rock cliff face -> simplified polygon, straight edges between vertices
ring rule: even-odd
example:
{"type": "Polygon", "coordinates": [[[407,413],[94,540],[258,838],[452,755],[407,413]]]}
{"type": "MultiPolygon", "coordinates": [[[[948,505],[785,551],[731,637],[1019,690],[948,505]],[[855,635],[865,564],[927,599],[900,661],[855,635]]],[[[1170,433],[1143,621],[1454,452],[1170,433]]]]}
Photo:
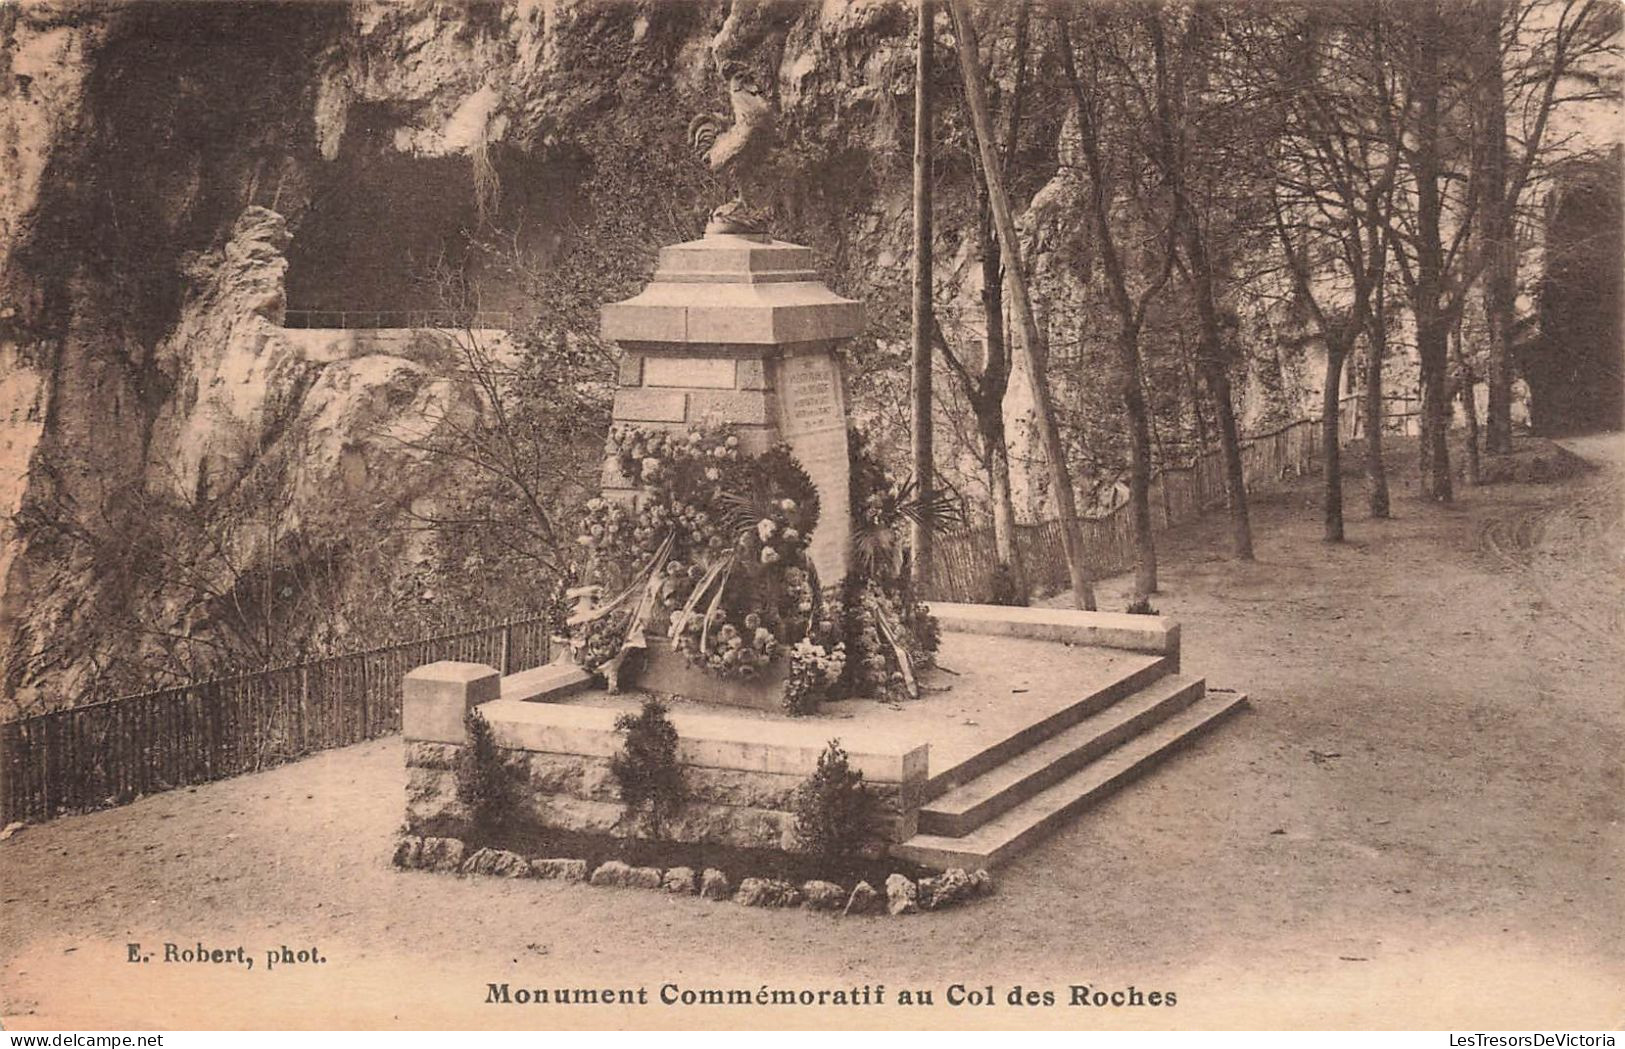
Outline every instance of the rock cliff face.
{"type": "MultiPolygon", "coordinates": [[[[859,351],[885,355],[906,338],[908,109],[913,67],[908,8],[898,1],[693,3],[518,0],[500,3],[80,3],[63,0],[0,8],[0,302],[0,513],[11,520],[0,561],[4,690],[21,709],[71,704],[91,692],[210,669],[197,639],[227,640],[232,659],[287,657],[284,635],[303,647],[355,637],[368,614],[409,622],[391,602],[420,602],[424,539],[401,527],[458,485],[457,473],[420,450],[435,428],[469,424],[483,404],[455,375],[453,347],[285,328],[290,305],[388,309],[429,304],[407,278],[436,251],[473,273],[484,301],[524,307],[522,271],[582,248],[577,231],[610,229],[647,248],[606,259],[610,283],[637,284],[658,244],[697,233],[706,210],[726,196],[688,156],[684,130],[692,114],[727,109],[715,46],[754,65],[779,105],[784,143],[778,234],[816,246],[839,289],[870,302],[875,334],[859,351]],[[474,249],[501,236],[504,252],[474,249]]],[[[969,185],[968,156],[949,152],[940,163],[946,201],[969,185]]],[[[976,268],[962,249],[948,282],[976,268]]]]}

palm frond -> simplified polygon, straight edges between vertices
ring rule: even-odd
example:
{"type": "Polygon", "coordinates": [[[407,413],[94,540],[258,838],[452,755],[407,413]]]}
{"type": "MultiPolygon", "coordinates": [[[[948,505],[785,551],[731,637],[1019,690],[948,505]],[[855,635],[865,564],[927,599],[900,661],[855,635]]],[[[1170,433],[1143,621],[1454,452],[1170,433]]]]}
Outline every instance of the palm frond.
{"type": "Polygon", "coordinates": [[[876,622],[883,637],[893,650],[898,662],[900,672],[903,676],[905,688],[911,698],[919,698],[919,687],[913,672],[912,661],[906,648],[900,640],[897,629],[891,621],[889,615],[877,611],[876,622]]]}
{"type": "Polygon", "coordinates": [[[764,493],[754,492],[748,495],[733,491],[719,492],[718,503],[722,512],[722,525],[736,538],[754,530],[759,520],[770,512],[766,504],[767,498],[764,493]]]}
{"type": "Polygon", "coordinates": [[[900,554],[901,537],[897,528],[890,524],[875,521],[865,523],[856,528],[851,539],[854,556],[863,572],[868,575],[875,575],[881,568],[891,566],[900,554]]]}
{"type": "Polygon", "coordinates": [[[958,495],[950,492],[936,491],[928,497],[920,497],[916,479],[911,478],[898,489],[893,506],[894,513],[900,518],[924,525],[934,532],[944,533],[953,525],[963,526],[966,522],[964,502],[958,495]]]}
{"type": "Polygon", "coordinates": [[[700,653],[708,652],[708,641],[710,625],[718,610],[732,572],[734,562],[731,558],[726,564],[722,572],[714,594],[706,612],[702,627],[700,646],[700,653]]]}

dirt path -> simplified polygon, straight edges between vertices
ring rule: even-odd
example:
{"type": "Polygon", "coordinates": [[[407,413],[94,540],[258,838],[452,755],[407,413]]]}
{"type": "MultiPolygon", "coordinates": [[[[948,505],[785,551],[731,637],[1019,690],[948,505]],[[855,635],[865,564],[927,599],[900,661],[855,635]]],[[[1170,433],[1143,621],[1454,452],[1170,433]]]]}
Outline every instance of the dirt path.
{"type": "MultiPolygon", "coordinates": [[[[1394,521],[1365,520],[1357,477],[1350,480],[1350,543],[1321,544],[1313,480],[1259,503],[1257,563],[1225,560],[1222,519],[1164,536],[1161,610],[1183,621],[1187,668],[1251,694],[1254,709],[1003,870],[999,896],[963,910],[911,919],[848,921],[548,883],[514,883],[392,872],[385,863],[402,802],[400,744],[378,741],[272,771],[27,830],[0,845],[0,1004],[7,1027],[252,1025],[561,1026],[824,1025],[1230,1027],[1616,1028],[1625,1022],[1625,710],[1619,487],[1624,456],[1606,470],[1565,484],[1468,489],[1454,508],[1422,506],[1399,483],[1394,521]],[[866,984],[932,989],[936,1007],[775,1011],[483,1005],[489,981],[528,987],[713,987],[844,987],[866,984]],[[318,948],[326,963],[276,969],[126,962],[126,943],[318,948]],[[952,983],[1056,990],[1062,1005],[1021,1010],[944,1005],[952,983]],[[1066,1007],[1068,985],[1177,992],[1175,1008],[1066,1007]]],[[[1124,581],[1107,581],[1102,607],[1121,607],[1124,581]]]]}

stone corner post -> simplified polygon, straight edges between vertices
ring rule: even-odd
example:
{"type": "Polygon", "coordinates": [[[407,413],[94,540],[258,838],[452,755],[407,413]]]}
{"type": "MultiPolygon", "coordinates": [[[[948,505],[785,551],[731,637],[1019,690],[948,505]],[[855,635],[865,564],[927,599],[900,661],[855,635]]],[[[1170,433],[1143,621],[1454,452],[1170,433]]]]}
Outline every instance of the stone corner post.
{"type": "Polygon", "coordinates": [[[497,669],[484,664],[453,661],[442,661],[418,667],[405,675],[403,686],[402,731],[406,741],[440,742],[461,745],[466,743],[464,721],[467,710],[500,697],[500,675],[497,669]]]}

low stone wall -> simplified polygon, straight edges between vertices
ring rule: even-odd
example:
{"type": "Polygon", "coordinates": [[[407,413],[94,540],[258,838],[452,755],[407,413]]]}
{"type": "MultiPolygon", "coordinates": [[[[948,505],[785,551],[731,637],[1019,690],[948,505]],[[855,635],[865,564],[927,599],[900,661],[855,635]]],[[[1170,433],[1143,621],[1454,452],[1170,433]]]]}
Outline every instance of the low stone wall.
{"type": "Polygon", "coordinates": [[[1166,657],[1173,671],[1178,672],[1181,645],[1179,624],[1171,618],[1162,616],[1037,607],[1019,607],[933,601],[927,603],[941,630],[1011,637],[1150,653],[1166,657]]]}
{"type": "Polygon", "coordinates": [[[488,353],[501,359],[512,353],[512,345],[507,332],[500,329],[475,329],[471,333],[456,329],[422,328],[283,328],[280,333],[288,343],[298,347],[307,360],[327,363],[377,355],[399,357],[430,366],[454,365],[462,361],[463,353],[458,344],[459,339],[472,338],[488,353]]]}
{"type": "Polygon", "coordinates": [[[620,860],[609,860],[592,869],[586,859],[539,857],[529,859],[518,853],[486,847],[470,852],[459,839],[403,835],[397,842],[392,863],[399,868],[466,875],[588,883],[595,887],[642,889],[760,908],[797,908],[846,916],[884,913],[902,915],[947,909],[994,893],[994,880],[987,870],[952,869],[916,881],[898,872],[885,877],[882,891],[859,879],[849,891],[842,883],[814,879],[797,884],[773,878],[744,877],[736,887],[726,872],[713,868],[632,866],[620,860]]]}
{"type": "MultiPolygon", "coordinates": [[[[469,816],[457,800],[455,769],[465,743],[463,717],[476,706],[491,726],[505,762],[521,785],[520,817],[541,827],[618,837],[642,836],[642,820],[625,812],[609,764],[623,742],[613,726],[619,710],[501,698],[514,693],[492,668],[479,664],[444,662],[421,667],[406,676],[403,712],[408,777],[406,822],[409,832],[420,835],[469,816]]],[[[676,713],[671,718],[677,729],[687,802],[665,822],[664,835],[670,840],[758,849],[794,850],[793,798],[797,787],[812,773],[827,743],[825,725],[676,713]]],[[[861,771],[877,803],[875,852],[915,834],[927,770],[927,747],[842,741],[852,765],[861,771]]]]}

